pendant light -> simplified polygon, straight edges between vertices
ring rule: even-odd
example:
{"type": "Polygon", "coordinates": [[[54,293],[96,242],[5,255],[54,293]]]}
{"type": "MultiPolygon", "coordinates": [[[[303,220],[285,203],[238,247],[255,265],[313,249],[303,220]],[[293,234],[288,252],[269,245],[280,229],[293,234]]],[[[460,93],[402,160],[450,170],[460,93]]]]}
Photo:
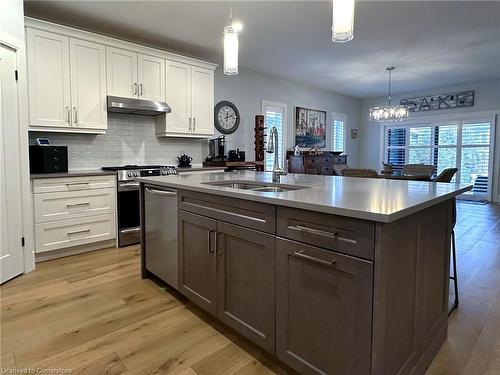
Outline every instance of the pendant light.
{"type": "Polygon", "coordinates": [[[238,75],[238,63],[239,43],[238,36],[242,29],[241,23],[233,22],[232,15],[232,8],[230,8],[230,12],[229,25],[224,27],[224,44],[223,48],[224,58],[223,71],[225,75],[238,75]]]}
{"type": "Polygon", "coordinates": [[[332,41],[342,43],[347,42],[353,39],[354,18],[355,0],[333,0],[332,13],[332,41]]]}
{"type": "Polygon", "coordinates": [[[392,71],[396,68],[391,66],[386,68],[389,73],[389,78],[388,103],[387,105],[373,107],[369,109],[369,119],[373,121],[382,122],[391,122],[404,120],[408,119],[409,115],[409,107],[402,105],[391,105],[391,95],[392,75],[392,71]]]}

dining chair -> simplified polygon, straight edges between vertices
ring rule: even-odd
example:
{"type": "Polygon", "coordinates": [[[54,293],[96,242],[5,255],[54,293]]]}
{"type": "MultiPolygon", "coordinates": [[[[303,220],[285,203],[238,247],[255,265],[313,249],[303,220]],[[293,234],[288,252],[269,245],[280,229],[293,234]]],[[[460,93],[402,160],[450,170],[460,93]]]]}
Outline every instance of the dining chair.
{"type": "Polygon", "coordinates": [[[444,169],[434,180],[434,182],[443,182],[450,183],[453,177],[457,172],[458,170],[458,168],[446,168],[448,169],[444,169]]]}
{"type": "Polygon", "coordinates": [[[372,169],[352,168],[346,168],[342,170],[342,176],[355,177],[376,178],[380,178],[376,171],[372,169]]]}
{"type": "Polygon", "coordinates": [[[403,166],[403,174],[408,175],[427,175],[430,177],[433,173],[435,168],[434,165],[416,164],[408,164],[403,166]]]}

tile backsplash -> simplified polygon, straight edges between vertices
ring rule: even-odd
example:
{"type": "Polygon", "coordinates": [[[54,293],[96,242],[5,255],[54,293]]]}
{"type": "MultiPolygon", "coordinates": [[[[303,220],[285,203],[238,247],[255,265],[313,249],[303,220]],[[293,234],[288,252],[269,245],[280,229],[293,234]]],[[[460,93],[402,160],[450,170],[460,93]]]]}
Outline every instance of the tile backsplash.
{"type": "Polygon", "coordinates": [[[108,113],[108,129],[106,134],[99,135],[41,132],[30,132],[30,144],[35,144],[38,137],[44,137],[49,139],[52,145],[63,145],[68,147],[68,170],[98,169],[104,166],[112,166],[128,164],[154,164],[177,165],[177,157],[185,153],[193,157],[192,165],[200,165],[208,153],[207,141],[198,139],[174,138],[156,138],[155,133],[155,117],[108,113]]]}

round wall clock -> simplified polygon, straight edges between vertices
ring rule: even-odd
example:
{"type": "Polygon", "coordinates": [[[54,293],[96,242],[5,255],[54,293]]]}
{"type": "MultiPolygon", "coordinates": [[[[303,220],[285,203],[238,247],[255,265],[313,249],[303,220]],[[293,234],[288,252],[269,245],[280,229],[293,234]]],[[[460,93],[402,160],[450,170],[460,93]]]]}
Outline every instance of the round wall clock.
{"type": "Polygon", "coordinates": [[[214,115],[214,120],[215,126],[218,131],[223,134],[230,134],[234,133],[237,129],[239,125],[240,121],[240,117],[239,112],[237,108],[232,102],[226,101],[221,101],[215,106],[214,115]]]}

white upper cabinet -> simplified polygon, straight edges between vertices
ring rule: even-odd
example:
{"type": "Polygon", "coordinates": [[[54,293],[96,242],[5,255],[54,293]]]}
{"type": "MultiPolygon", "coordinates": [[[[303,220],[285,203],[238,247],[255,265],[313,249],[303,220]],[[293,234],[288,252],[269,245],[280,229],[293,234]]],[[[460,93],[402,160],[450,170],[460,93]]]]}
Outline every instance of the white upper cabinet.
{"type": "Polygon", "coordinates": [[[34,29],[27,29],[27,38],[28,87],[29,93],[29,126],[57,127],[70,128],[70,74],[69,51],[69,37],[34,29]]]}
{"type": "Polygon", "coordinates": [[[112,47],[106,47],[107,59],[106,57],[107,67],[107,94],[113,96],[133,98],[137,98],[139,90],[137,76],[137,62],[138,54],[127,50],[119,49],[112,47]]]}
{"type": "Polygon", "coordinates": [[[94,128],[99,129],[107,129],[106,89],[105,46],[98,44],[71,38],[70,41],[70,54],[71,80],[72,126],[90,129],[94,128]]]}
{"type": "Polygon", "coordinates": [[[199,138],[209,137],[214,134],[213,114],[214,96],[214,76],[212,70],[172,61],[167,60],[166,65],[166,102],[171,108],[171,112],[163,116],[158,116],[156,123],[156,136],[185,137],[199,138]]]}
{"type": "Polygon", "coordinates": [[[139,54],[138,57],[138,97],[142,99],[165,102],[165,60],[157,57],[139,54]]]}
{"type": "Polygon", "coordinates": [[[214,131],[214,74],[212,70],[198,67],[191,67],[191,96],[192,118],[193,125],[192,130],[194,133],[202,135],[213,135],[214,131]]]}

